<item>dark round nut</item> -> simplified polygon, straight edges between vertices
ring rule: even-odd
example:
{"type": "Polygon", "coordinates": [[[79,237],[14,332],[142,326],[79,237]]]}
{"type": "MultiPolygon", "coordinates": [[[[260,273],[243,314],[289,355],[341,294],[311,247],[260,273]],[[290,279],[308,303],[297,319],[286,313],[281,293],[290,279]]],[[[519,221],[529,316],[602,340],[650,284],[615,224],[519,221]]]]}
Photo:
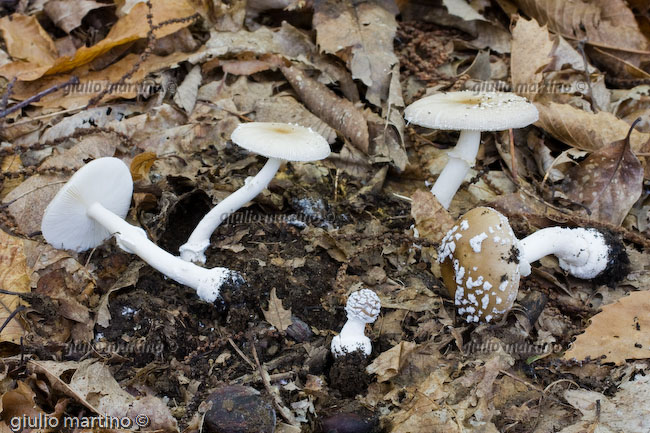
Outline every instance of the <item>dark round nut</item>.
{"type": "Polygon", "coordinates": [[[378,426],[378,421],[376,417],[364,417],[355,413],[339,413],[321,420],[322,433],[370,433],[376,431],[378,426]]]}
{"type": "Polygon", "coordinates": [[[272,406],[253,388],[244,386],[235,385],[220,387],[208,397],[207,402],[211,406],[206,413],[204,418],[203,431],[207,433],[273,433],[275,429],[276,415],[272,406]]]}

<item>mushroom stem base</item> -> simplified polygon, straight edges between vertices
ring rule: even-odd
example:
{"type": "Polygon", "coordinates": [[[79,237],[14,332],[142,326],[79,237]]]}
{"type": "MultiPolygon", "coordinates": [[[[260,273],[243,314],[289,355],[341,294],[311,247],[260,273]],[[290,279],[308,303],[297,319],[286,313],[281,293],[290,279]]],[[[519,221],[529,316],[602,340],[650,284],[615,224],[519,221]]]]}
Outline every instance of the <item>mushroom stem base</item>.
{"type": "Polygon", "coordinates": [[[448,153],[449,160],[433,186],[431,192],[445,209],[448,209],[451,202],[454,196],[460,187],[470,168],[474,165],[480,142],[480,131],[471,131],[465,130],[460,133],[458,142],[453,150],[448,153]]]}
{"type": "Polygon", "coordinates": [[[550,227],[538,231],[523,239],[519,243],[522,256],[520,266],[521,273],[524,277],[530,274],[530,264],[547,255],[554,255],[558,258],[560,267],[574,276],[583,279],[593,279],[607,267],[610,248],[600,231],[594,229],[550,227]]]}
{"type": "Polygon", "coordinates": [[[208,302],[214,302],[219,294],[220,287],[230,279],[239,276],[228,269],[219,267],[211,269],[207,269],[185,261],[173,255],[162,249],[146,237],[145,232],[140,228],[130,224],[97,202],[88,207],[87,215],[92,218],[114,235],[119,246],[124,250],[138,256],[151,266],[170,278],[180,283],[196,290],[199,297],[208,302]]]}

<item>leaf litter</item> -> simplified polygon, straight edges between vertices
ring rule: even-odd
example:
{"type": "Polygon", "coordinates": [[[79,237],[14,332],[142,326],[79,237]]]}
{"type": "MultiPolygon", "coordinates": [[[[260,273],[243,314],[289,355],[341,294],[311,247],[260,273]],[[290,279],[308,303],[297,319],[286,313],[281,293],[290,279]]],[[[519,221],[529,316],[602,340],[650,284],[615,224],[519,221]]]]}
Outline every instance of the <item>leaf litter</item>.
{"type": "Polygon", "coordinates": [[[276,432],[314,432],[356,427],[359,432],[646,431],[650,342],[647,337],[650,272],[648,265],[650,128],[648,11],[640,1],[570,3],[553,0],[481,1],[447,0],[437,3],[409,1],[259,1],[218,3],[157,0],[121,2],[47,0],[0,3],[0,92],[0,169],[1,195],[0,304],[2,311],[2,428],[14,417],[147,416],[149,428],[164,431],[206,431],[210,396],[225,385],[252,386],[276,413],[276,432]],[[251,121],[299,123],[321,133],[332,147],[332,155],[320,163],[287,163],[263,192],[218,228],[207,252],[207,266],[226,266],[245,275],[246,287],[225,289],[216,306],[199,301],[194,292],[165,278],[108,240],[90,252],[74,253],[53,249],[40,236],[40,220],[48,202],[73,172],[91,159],[115,155],[129,165],[134,182],[134,202],[126,218],[164,249],[175,254],[204,214],[259,170],[264,161],[232,145],[228,138],[237,125],[251,121]],[[553,258],[544,259],[521,285],[515,308],[498,324],[477,327],[460,322],[440,278],[436,248],[458,215],[481,204],[504,211],[520,238],[544,226],[599,226],[623,239],[630,258],[630,274],[614,288],[567,277],[553,258]],[[541,115],[536,125],[510,134],[485,133],[477,163],[447,211],[425,189],[446,164],[446,149],[457,141],[453,132],[424,130],[404,123],[402,108],[427,93],[460,90],[512,90],[534,101],[541,115]],[[362,287],[374,290],[383,302],[380,317],[366,332],[374,344],[371,356],[341,364],[329,354],[331,340],[345,323],[345,298],[362,287]],[[55,89],[75,77],[80,85],[55,89]]]}

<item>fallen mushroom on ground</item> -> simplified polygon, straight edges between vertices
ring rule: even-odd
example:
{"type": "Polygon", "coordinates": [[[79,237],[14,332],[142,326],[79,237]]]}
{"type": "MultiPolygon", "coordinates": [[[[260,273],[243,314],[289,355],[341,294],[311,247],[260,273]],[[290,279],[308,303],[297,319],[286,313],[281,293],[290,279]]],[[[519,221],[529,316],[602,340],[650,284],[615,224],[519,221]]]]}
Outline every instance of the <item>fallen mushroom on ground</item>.
{"type": "Polygon", "coordinates": [[[365,326],[366,324],[375,322],[380,312],[381,304],[379,297],[371,290],[367,289],[363,289],[351,294],[347,301],[345,309],[347,316],[347,321],[339,334],[332,339],[331,346],[332,353],[337,357],[359,350],[366,356],[370,355],[372,351],[371,341],[365,334],[365,326]]]}
{"type": "Polygon", "coordinates": [[[322,136],[308,128],[293,124],[277,123],[252,122],[245,124],[240,124],[231,135],[231,141],[245,149],[268,158],[266,163],[259,173],[253,178],[248,178],[244,186],[224,199],[204,217],[193,231],[186,243],[180,247],[180,253],[183,260],[195,262],[205,263],[206,258],[204,253],[210,242],[210,236],[225,219],[259,194],[269,184],[284,161],[315,161],[324,159],[331,153],[328,143],[322,136]]]}
{"type": "Polygon", "coordinates": [[[535,106],[524,98],[513,93],[501,92],[491,92],[460,91],[456,92],[439,93],[421,99],[406,107],[404,114],[405,118],[409,123],[433,129],[461,131],[457,144],[448,154],[449,160],[430,191],[446,210],[469,170],[474,165],[480,142],[481,131],[501,131],[513,128],[523,128],[538,120],[539,115],[535,106]]]}
{"type": "Polygon", "coordinates": [[[228,283],[240,284],[244,281],[237,273],[222,267],[207,269],[185,261],[165,251],[148,239],[144,230],[128,223],[124,220],[130,206],[133,189],[133,183],[129,169],[120,159],[109,157],[92,160],[76,172],[56,195],[46,208],[41,225],[43,235],[47,242],[57,248],[80,252],[97,246],[110,237],[115,236],[117,245],[126,252],[135,254],[160,272],[180,283],[196,290],[199,297],[208,302],[214,302],[219,295],[221,286],[228,283]]]}
{"type": "Polygon", "coordinates": [[[624,278],[629,261],[620,240],[607,232],[592,228],[569,228],[553,227],[542,229],[521,240],[517,239],[506,217],[492,208],[478,207],[469,211],[459,219],[442,240],[438,255],[443,281],[457,308],[458,314],[468,322],[489,322],[500,317],[511,308],[517,296],[520,276],[528,276],[531,272],[531,263],[551,254],[557,256],[561,268],[577,278],[590,279],[603,284],[611,284],[624,278]]]}

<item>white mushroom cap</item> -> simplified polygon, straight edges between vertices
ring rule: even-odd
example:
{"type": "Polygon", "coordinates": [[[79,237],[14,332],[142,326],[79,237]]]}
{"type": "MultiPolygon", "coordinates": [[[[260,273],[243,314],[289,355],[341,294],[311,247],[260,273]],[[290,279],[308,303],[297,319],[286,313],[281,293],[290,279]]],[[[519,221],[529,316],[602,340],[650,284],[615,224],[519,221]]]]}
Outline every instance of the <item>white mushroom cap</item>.
{"type": "Polygon", "coordinates": [[[381,303],[379,298],[374,291],[367,289],[362,289],[351,294],[348,299],[345,308],[348,319],[357,320],[364,323],[374,323],[380,313],[381,303]]]}
{"type": "Polygon", "coordinates": [[[109,157],[92,160],[76,172],[57,194],[47,207],[42,220],[41,229],[46,241],[57,248],[83,251],[99,245],[112,234],[93,219],[87,216],[87,210],[90,205],[97,202],[123,219],[128,212],[132,198],[133,184],[129,169],[120,159],[109,157]]]}
{"type": "Polygon", "coordinates": [[[455,92],[439,93],[421,99],[408,106],[404,111],[405,119],[413,124],[433,129],[450,130],[501,131],[513,128],[521,128],[529,125],[538,120],[539,115],[535,106],[524,98],[513,93],[501,92],[478,92],[469,90],[455,92]]]}
{"type": "Polygon", "coordinates": [[[330,154],[331,150],[325,138],[310,129],[298,125],[282,123],[253,122],[239,125],[231,135],[231,140],[236,144],[250,151],[269,158],[276,158],[289,161],[315,161],[324,159],[330,154]]]}
{"type": "Polygon", "coordinates": [[[506,217],[494,209],[486,207],[479,207],[468,211],[446,235],[443,239],[438,253],[438,260],[441,264],[442,278],[449,293],[454,299],[458,314],[468,322],[489,322],[500,317],[512,307],[517,295],[520,277],[519,266],[521,254],[518,241],[506,217]]]}

